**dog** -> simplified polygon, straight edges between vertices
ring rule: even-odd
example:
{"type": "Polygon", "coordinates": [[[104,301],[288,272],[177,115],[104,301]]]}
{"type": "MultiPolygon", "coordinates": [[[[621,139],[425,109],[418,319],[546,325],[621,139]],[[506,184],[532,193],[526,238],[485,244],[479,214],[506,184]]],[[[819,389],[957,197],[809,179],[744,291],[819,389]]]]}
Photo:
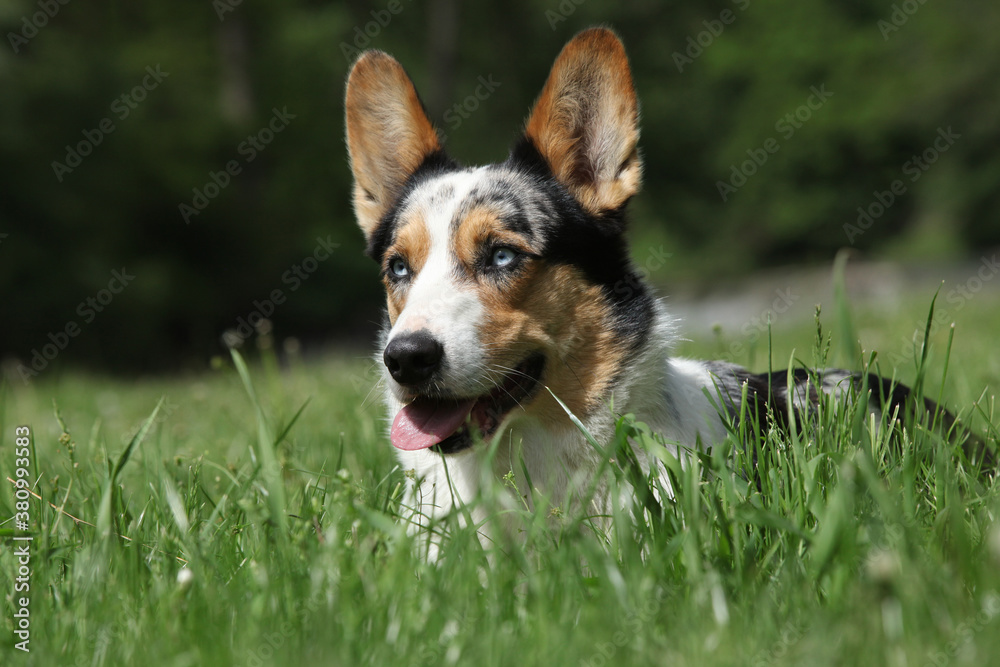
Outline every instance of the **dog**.
{"type": "MultiPolygon", "coordinates": [[[[410,79],[395,58],[373,49],[358,56],[345,86],[346,136],[353,178],[353,207],[371,258],[378,262],[386,293],[386,322],[379,345],[391,439],[403,469],[413,472],[405,503],[418,530],[475,498],[485,471],[498,477],[514,472],[520,491],[530,487],[558,503],[599,468],[603,455],[589,443],[580,425],[598,442],[612,442],[617,414],[632,413],[679,452],[703,450],[725,439],[735,417],[782,421],[794,410],[808,411],[822,393],[842,396],[871,387],[873,411],[898,411],[911,397],[908,389],[877,377],[840,371],[753,374],[734,364],[674,357],[676,323],[632,265],[626,240],[626,204],[640,190],[639,107],[624,46],[611,29],[593,28],[576,35],[561,51],[507,160],[480,167],[463,167],[447,155],[410,79]]],[[[607,498],[597,494],[594,512],[605,511],[607,498]]],[[[645,471],[653,464],[636,452],[645,471]]]]}

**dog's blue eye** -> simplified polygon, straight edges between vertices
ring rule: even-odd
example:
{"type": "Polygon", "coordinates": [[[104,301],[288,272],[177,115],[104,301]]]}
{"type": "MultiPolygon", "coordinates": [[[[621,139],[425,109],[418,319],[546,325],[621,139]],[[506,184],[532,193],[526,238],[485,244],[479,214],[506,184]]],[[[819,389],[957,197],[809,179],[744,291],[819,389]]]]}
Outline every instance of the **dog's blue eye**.
{"type": "Polygon", "coordinates": [[[510,265],[515,260],[518,255],[516,251],[508,247],[501,247],[494,250],[491,259],[491,265],[497,267],[502,267],[510,265]]]}
{"type": "Polygon", "coordinates": [[[409,276],[409,269],[405,261],[400,258],[395,258],[390,263],[390,272],[396,277],[401,278],[409,276]]]}

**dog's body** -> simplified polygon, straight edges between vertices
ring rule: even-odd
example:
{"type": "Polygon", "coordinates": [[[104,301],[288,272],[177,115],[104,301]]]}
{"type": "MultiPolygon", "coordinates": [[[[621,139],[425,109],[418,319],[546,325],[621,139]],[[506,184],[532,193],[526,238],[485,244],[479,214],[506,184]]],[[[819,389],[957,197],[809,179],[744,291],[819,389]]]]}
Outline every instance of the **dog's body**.
{"type": "MultiPolygon", "coordinates": [[[[638,108],[627,59],[619,39],[607,29],[592,29],[579,34],[562,50],[528,120],[524,136],[504,163],[475,168],[462,168],[445,155],[407,75],[392,57],[374,50],[361,55],[350,74],[346,98],[347,137],[355,181],[354,206],[371,255],[380,264],[387,292],[388,325],[381,341],[392,439],[404,469],[416,471],[408,499],[419,525],[474,497],[485,467],[500,477],[513,470],[523,491],[529,483],[557,503],[602,462],[568,414],[574,414],[599,443],[613,440],[616,414],[632,413],[679,448],[703,448],[726,438],[726,419],[740,414],[741,394],[747,391],[744,412],[758,418],[787,415],[789,399],[798,408],[815,400],[815,391],[803,389],[808,375],[795,372],[790,392],[786,372],[757,377],[731,364],[678,359],[671,354],[675,323],[633,269],[625,239],[624,205],[639,190],[638,108]],[[473,429],[498,449],[476,444],[473,429]]],[[[829,371],[811,382],[828,393],[854,389],[862,379],[842,371],[829,371]]],[[[897,388],[882,397],[905,399],[897,388]]]]}

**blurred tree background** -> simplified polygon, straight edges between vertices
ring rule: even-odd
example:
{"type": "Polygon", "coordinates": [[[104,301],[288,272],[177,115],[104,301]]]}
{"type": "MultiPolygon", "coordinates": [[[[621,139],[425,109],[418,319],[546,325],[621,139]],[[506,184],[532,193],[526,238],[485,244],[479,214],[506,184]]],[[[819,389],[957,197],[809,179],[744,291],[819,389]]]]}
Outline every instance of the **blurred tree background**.
{"type": "Polygon", "coordinates": [[[562,44],[580,29],[600,22],[615,27],[627,45],[643,110],[644,191],[632,205],[637,257],[660,244],[674,255],[657,279],[707,280],[783,263],[828,262],[839,247],[852,245],[871,256],[921,261],[969,257],[1000,241],[1000,5],[994,2],[731,0],[568,0],[325,2],[314,0],[183,0],[161,1],[5,0],[0,7],[0,283],[5,325],[0,328],[0,357],[8,364],[27,363],[48,344],[65,348],[51,364],[81,364],[132,372],[198,367],[223,350],[222,339],[280,289],[284,298],[269,315],[279,340],[293,335],[308,344],[369,337],[380,316],[380,287],[352,217],[341,104],[346,73],[359,48],[381,48],[406,65],[454,156],[467,164],[495,161],[505,154],[562,44]],[[873,214],[869,228],[852,234],[861,208],[873,214]],[[319,242],[340,245],[326,259],[319,242]],[[123,289],[113,270],[132,277],[123,289]]]}

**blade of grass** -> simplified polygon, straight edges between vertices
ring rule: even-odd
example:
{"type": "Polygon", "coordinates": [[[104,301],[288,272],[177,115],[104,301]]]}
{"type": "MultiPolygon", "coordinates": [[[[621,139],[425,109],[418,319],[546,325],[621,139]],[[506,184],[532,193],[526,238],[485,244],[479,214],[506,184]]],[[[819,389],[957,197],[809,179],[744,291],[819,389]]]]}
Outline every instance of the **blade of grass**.
{"type": "Polygon", "coordinates": [[[152,412],[147,418],[119,457],[104,486],[97,519],[97,531],[104,539],[110,536],[115,523],[112,513],[113,501],[117,479],[125,465],[129,460],[135,450],[144,439],[152,427],[165,399],[161,398],[152,412]]]}
{"type": "Polygon", "coordinates": [[[277,442],[273,436],[250,377],[248,369],[242,357],[235,349],[230,349],[232,358],[245,390],[253,405],[257,424],[257,439],[261,459],[262,477],[267,494],[267,502],[271,521],[278,530],[279,538],[283,543],[288,538],[287,527],[285,490],[275,448],[277,442]]]}
{"type": "Polygon", "coordinates": [[[926,364],[929,352],[930,342],[930,336],[933,323],[936,301],[940,293],[941,286],[939,286],[932,298],[925,324],[924,335],[921,347],[920,359],[917,361],[916,376],[913,387],[913,394],[916,400],[917,406],[915,417],[919,417],[921,413],[919,406],[921,406],[924,393],[924,383],[926,372],[926,364]]]}
{"type": "Polygon", "coordinates": [[[833,271],[834,298],[836,307],[841,350],[843,357],[842,363],[847,369],[856,370],[861,357],[861,349],[853,323],[847,297],[845,280],[846,268],[850,253],[849,249],[843,249],[835,256],[833,271]]]}

